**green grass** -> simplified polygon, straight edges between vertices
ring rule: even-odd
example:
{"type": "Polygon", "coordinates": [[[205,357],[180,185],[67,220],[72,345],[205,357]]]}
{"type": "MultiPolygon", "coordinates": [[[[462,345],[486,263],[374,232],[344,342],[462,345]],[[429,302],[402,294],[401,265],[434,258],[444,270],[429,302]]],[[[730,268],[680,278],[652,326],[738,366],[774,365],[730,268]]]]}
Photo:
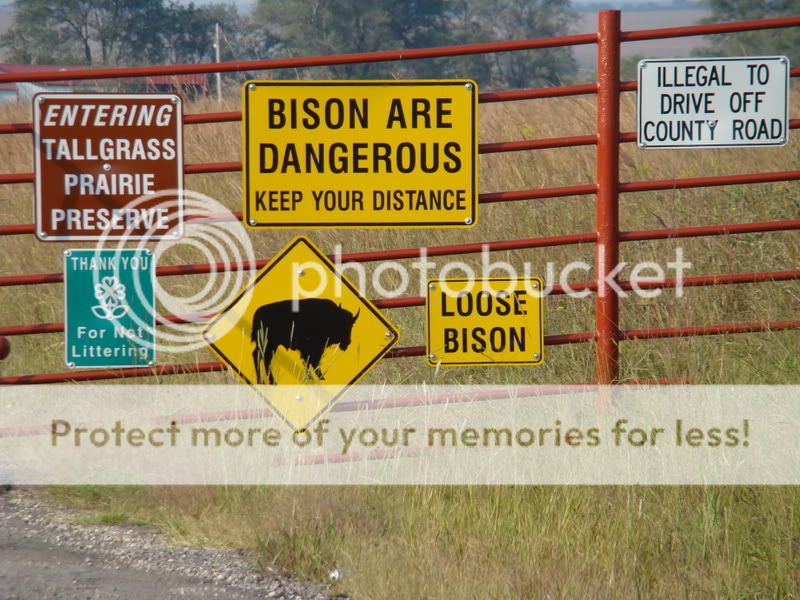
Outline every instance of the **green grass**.
{"type": "Polygon", "coordinates": [[[357,598],[417,597],[422,598],[726,597],[796,597],[800,591],[800,519],[800,496],[790,488],[575,487],[402,487],[394,488],[165,488],[95,494],[94,507],[114,511],[118,505],[129,511],[164,529],[175,541],[248,549],[261,566],[323,581],[330,570],[338,567],[345,575],[332,591],[345,591],[357,598]]]}
{"type": "Polygon", "coordinates": [[[120,511],[107,511],[79,519],[78,523],[85,525],[144,525],[147,524],[143,521],[132,518],[128,513],[120,511]]]}

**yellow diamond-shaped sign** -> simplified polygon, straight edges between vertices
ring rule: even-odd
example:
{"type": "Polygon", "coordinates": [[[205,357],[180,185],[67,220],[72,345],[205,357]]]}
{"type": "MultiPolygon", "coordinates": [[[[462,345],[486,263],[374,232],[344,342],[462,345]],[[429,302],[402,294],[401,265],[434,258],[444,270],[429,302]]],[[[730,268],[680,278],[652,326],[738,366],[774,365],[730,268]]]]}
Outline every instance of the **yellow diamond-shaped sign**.
{"type": "Polygon", "coordinates": [[[333,263],[306,237],[297,237],[278,253],[237,296],[232,303],[212,320],[203,334],[213,352],[245,382],[255,387],[267,400],[276,413],[295,430],[303,429],[327,411],[348,387],[363,377],[398,340],[399,332],[369,300],[362,297],[352,283],[337,271],[333,263]]]}

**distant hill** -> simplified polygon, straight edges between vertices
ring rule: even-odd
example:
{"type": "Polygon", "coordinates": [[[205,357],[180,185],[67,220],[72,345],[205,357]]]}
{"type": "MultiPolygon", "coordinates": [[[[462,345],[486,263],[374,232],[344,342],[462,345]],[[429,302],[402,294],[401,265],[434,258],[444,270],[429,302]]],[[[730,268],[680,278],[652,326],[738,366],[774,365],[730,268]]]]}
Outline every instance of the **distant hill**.
{"type": "MultiPolygon", "coordinates": [[[[622,10],[622,29],[633,30],[692,25],[711,15],[708,10],[696,8],[692,9],[683,9],[663,8],[659,10],[622,10]]],[[[690,37],[688,38],[673,38],[641,42],[624,43],[622,47],[622,58],[640,54],[646,58],[674,58],[690,56],[694,50],[707,44],[704,37],[690,37]]],[[[584,76],[595,72],[596,65],[596,49],[594,45],[574,47],[574,54],[584,76]]],[[[595,12],[584,12],[582,6],[578,19],[572,30],[576,33],[596,31],[597,23],[595,12]]]]}

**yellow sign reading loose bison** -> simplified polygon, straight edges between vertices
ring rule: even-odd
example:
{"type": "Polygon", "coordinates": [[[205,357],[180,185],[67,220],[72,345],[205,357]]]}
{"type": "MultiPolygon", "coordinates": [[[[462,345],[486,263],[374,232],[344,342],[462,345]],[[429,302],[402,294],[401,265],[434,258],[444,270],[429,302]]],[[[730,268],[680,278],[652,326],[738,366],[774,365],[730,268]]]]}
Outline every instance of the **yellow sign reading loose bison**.
{"type": "Polygon", "coordinates": [[[441,279],[429,281],[427,293],[427,357],[430,366],[507,365],[538,365],[543,363],[543,283],[540,278],[513,278],[441,279]]]}

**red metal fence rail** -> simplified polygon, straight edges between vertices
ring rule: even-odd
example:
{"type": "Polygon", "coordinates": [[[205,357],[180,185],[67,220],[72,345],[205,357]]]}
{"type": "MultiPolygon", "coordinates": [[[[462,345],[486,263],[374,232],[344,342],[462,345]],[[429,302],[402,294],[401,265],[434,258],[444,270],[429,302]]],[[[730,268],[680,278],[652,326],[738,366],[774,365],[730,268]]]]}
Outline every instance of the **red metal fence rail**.
{"type": "MultiPolygon", "coordinates": [[[[621,31],[619,10],[598,13],[598,32],[539,39],[345,55],[164,66],[54,71],[0,74],[0,83],[90,80],[199,73],[251,71],[432,58],[593,44],[597,44],[597,82],[545,88],[480,93],[480,103],[490,103],[597,94],[597,127],[596,134],[481,144],[478,151],[485,154],[597,145],[596,183],[480,194],[480,203],[523,201],[581,195],[596,195],[596,231],[555,236],[440,246],[426,249],[428,257],[478,253],[485,246],[494,251],[594,243],[596,280],[571,285],[572,289],[595,292],[595,331],[545,336],[548,345],[596,342],[597,383],[615,383],[619,377],[619,345],[623,340],[668,338],[800,329],[800,320],[695,325],[657,329],[620,330],[619,299],[607,276],[617,264],[621,242],[800,230],[800,219],[621,232],[619,225],[619,193],[627,193],[800,180],[800,170],[673,179],[621,182],[619,178],[619,144],[636,142],[636,133],[619,131],[620,93],[637,90],[636,81],[620,81],[621,44],[628,42],[793,27],[800,27],[800,16],[773,19],[631,31],[621,31]]],[[[222,371],[223,364],[212,361],[192,364],[162,364],[154,367],[50,373],[0,377],[0,385],[84,381],[222,371]]],[[[791,270],[709,275],[684,278],[683,285],[689,287],[800,280],[800,270],[791,270]]],[[[0,355],[10,336],[63,332],[63,322],[0,326],[0,355]]],[[[421,247],[344,254],[341,260],[365,262],[419,257],[421,247]]],[[[62,283],[63,273],[0,275],[0,287],[62,283]]],[[[199,263],[158,267],[157,276],[200,274],[226,268],[224,264],[199,263]]],[[[241,121],[240,111],[184,115],[186,125],[241,121]]],[[[234,172],[241,170],[241,163],[232,161],[185,165],[185,174],[234,172]]],[[[375,304],[385,309],[424,305],[422,297],[378,299],[375,304]]],[[[33,223],[0,225],[0,236],[34,235],[33,223]]],[[[0,185],[33,183],[33,173],[0,173],[0,185]]],[[[32,123],[0,123],[0,135],[32,133],[32,123]]],[[[389,356],[396,358],[424,355],[424,347],[407,347],[394,349],[389,356]]],[[[645,289],[676,287],[674,279],[639,284],[645,289]]],[[[166,320],[174,322],[207,318],[211,315],[166,315],[166,320]]],[[[262,267],[269,259],[261,259],[255,265],[235,264],[227,268],[262,267]]],[[[618,281],[622,290],[631,290],[631,282],[618,281]]],[[[800,119],[791,119],[790,129],[800,128],[800,119]]],[[[800,77],[800,67],[790,70],[791,77],[800,77]]],[[[561,286],[554,286],[552,294],[565,293],[561,286]]]]}

